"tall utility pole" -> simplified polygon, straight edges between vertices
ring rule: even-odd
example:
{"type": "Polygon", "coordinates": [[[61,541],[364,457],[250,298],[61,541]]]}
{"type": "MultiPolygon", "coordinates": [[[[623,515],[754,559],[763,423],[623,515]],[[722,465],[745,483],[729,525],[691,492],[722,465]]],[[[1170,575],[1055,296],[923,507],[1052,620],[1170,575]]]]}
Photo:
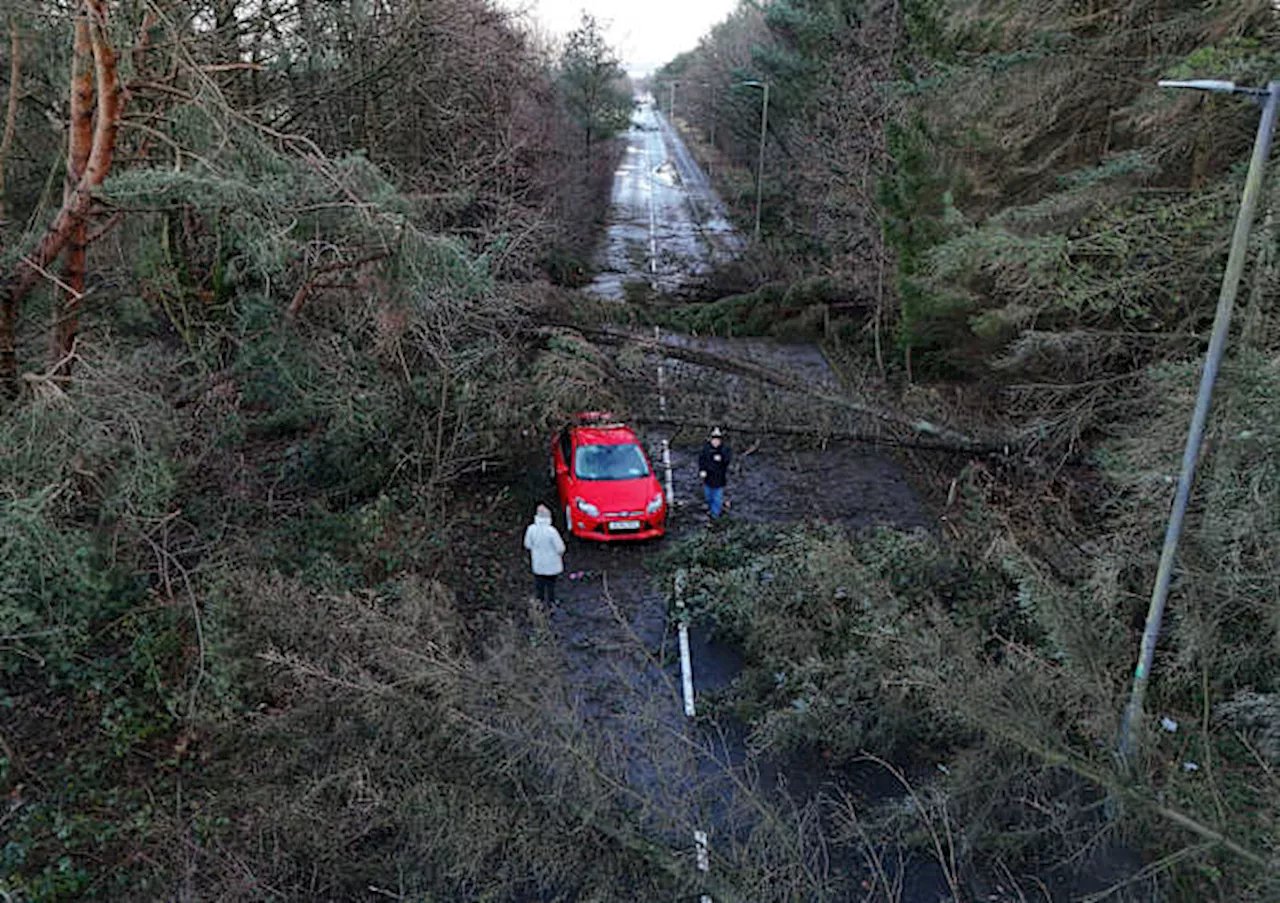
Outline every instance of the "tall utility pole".
{"type": "Polygon", "coordinates": [[[678,82],[674,81],[669,83],[669,107],[668,118],[674,125],[674,112],[675,92],[676,86],[678,82]]]}
{"type": "Polygon", "coordinates": [[[711,90],[711,111],[709,133],[709,139],[710,145],[714,148],[716,145],[717,104],[716,88],[713,84],[707,83],[711,90]]]}
{"type": "Polygon", "coordinates": [[[763,88],[763,94],[757,175],[757,192],[753,238],[753,242],[758,244],[760,237],[760,229],[762,202],[763,174],[765,155],[769,93],[769,82],[752,80],[737,83],[745,86],[763,88]]]}
{"type": "Polygon", "coordinates": [[[1160,86],[1250,95],[1262,101],[1263,108],[1237,219],[1197,398],[1184,450],[1180,474],[1153,590],[1130,698],[1123,717],[1119,747],[1121,763],[1131,769],[1137,754],[1139,728],[1143,717],[1144,700],[1171,580],[1174,561],[1191,492],[1218,369],[1225,349],[1233,307],[1244,266],[1249,237],[1269,155],[1280,101],[1280,81],[1273,81],[1265,88],[1241,88],[1231,82],[1201,80],[1197,81],[1160,81],[1160,86]]]}

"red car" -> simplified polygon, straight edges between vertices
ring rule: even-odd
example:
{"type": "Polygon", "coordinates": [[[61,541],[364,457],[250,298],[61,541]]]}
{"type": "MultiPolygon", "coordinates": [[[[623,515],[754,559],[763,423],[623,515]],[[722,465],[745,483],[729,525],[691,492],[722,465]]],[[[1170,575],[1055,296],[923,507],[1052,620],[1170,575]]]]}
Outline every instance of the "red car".
{"type": "Polygon", "coordinates": [[[582,413],[553,437],[551,445],[552,470],[570,534],[580,537],[604,541],[655,538],[664,535],[667,512],[666,498],[649,459],[632,429],[614,421],[606,414],[582,413]]]}

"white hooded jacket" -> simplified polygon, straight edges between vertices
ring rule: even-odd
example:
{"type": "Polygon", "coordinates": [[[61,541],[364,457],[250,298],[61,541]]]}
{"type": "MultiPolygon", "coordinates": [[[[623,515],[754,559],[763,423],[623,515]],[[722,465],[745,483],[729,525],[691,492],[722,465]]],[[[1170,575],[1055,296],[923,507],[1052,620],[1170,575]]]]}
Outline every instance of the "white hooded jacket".
{"type": "Polygon", "coordinates": [[[530,553],[533,574],[540,576],[552,576],[560,574],[563,570],[562,557],[565,551],[565,545],[559,533],[553,525],[549,514],[537,513],[535,517],[535,521],[527,527],[524,538],[524,546],[530,553]]]}

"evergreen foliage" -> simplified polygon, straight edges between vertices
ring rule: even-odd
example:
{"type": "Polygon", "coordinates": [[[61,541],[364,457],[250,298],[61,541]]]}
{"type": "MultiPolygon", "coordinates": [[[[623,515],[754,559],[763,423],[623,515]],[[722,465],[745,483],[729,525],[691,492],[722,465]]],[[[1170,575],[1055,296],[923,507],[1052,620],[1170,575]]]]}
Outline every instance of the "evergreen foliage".
{"type": "MultiPolygon", "coordinates": [[[[8,802],[0,844],[0,895],[22,900],[361,895],[406,863],[393,853],[403,843],[427,842],[441,823],[423,816],[433,799],[463,843],[438,847],[414,886],[425,896],[490,879],[496,891],[548,868],[564,836],[536,845],[495,874],[490,857],[539,834],[543,816],[523,809],[501,765],[487,798],[474,792],[472,763],[487,759],[482,736],[457,745],[435,717],[392,743],[386,756],[358,738],[404,723],[405,707],[366,710],[361,704],[335,717],[363,728],[333,731],[333,715],[346,703],[323,693],[306,702],[276,669],[304,661],[339,675],[353,650],[326,641],[374,586],[397,612],[423,618],[421,630],[389,634],[368,624],[368,663],[385,657],[387,643],[444,643],[442,668],[471,667],[448,579],[468,587],[472,606],[491,611],[507,591],[449,543],[480,514],[458,500],[489,494],[528,446],[528,410],[572,404],[555,380],[538,388],[521,381],[539,350],[528,317],[547,291],[512,278],[536,278],[546,260],[574,257],[591,235],[614,152],[603,142],[589,157],[556,104],[554,64],[507,14],[484,2],[113,7],[112,32],[132,92],[112,178],[95,194],[84,324],[70,377],[32,367],[22,397],[0,414],[0,791],[8,802]],[[324,799],[334,771],[380,762],[369,775],[401,800],[357,851],[345,831],[362,818],[355,810],[325,810],[336,818],[322,837],[309,800],[324,799]],[[280,730],[257,730],[265,698],[298,718],[280,730]],[[254,832],[281,830],[286,844],[259,862],[254,832]],[[503,823],[464,866],[466,838],[503,823]],[[264,878],[257,892],[220,849],[264,878]],[[419,755],[402,784],[405,743],[419,755]]],[[[28,89],[5,182],[7,272],[55,209],[62,143],[41,119],[64,109],[71,8],[23,9],[28,89]]],[[[546,887],[642,886],[648,867],[622,849],[589,875],[585,860],[545,874],[546,887]]],[[[37,359],[57,293],[42,287],[18,321],[23,364],[37,359]]]]}
{"type": "Polygon", "coordinates": [[[584,11],[580,27],[569,34],[559,62],[558,81],[562,102],[583,134],[587,150],[596,142],[612,138],[629,126],[632,106],[631,90],[619,60],[607,43],[596,20],[584,11]]]}
{"type": "Polygon", "coordinates": [[[1153,894],[1172,899],[1266,900],[1277,893],[1267,826],[1276,811],[1272,737],[1261,725],[1274,703],[1276,557],[1272,480],[1274,390],[1276,254],[1274,165],[1253,237],[1246,280],[1177,566],[1147,708],[1183,726],[1172,736],[1148,722],[1137,773],[1119,773],[1110,758],[1139,636],[1257,118],[1257,108],[1239,99],[1158,90],[1158,78],[1219,78],[1259,86],[1280,76],[1274,3],[1115,2],[834,4],[777,0],[753,16],[745,4],[681,62],[688,129],[709,137],[702,116],[717,109],[717,161],[752,167],[751,116],[696,87],[704,72],[728,84],[724,58],[776,85],[781,101],[767,148],[765,287],[674,313],[684,323],[750,322],[762,333],[796,312],[753,302],[820,275],[868,300],[851,314],[897,341],[875,369],[908,398],[962,395],[955,416],[982,415],[1021,437],[1004,465],[972,465],[950,490],[943,547],[921,537],[895,560],[893,571],[938,594],[927,617],[902,624],[903,597],[873,564],[874,550],[907,542],[903,537],[866,537],[852,544],[807,532],[775,542],[737,534],[749,561],[702,565],[704,613],[749,649],[753,674],[731,701],[752,717],[760,744],[824,748],[853,759],[862,743],[887,754],[896,736],[924,738],[950,771],[938,786],[971,848],[1047,876],[1049,847],[1087,854],[1110,829],[1095,817],[1103,794],[1132,801],[1116,827],[1141,840],[1153,894]],[[940,557],[956,561],[983,617],[967,621],[946,598],[967,593],[927,566],[940,557]],[[1172,808],[1205,838],[1219,831],[1238,846],[1202,845],[1159,810],[1172,808]],[[912,687],[916,695],[868,698],[874,674],[885,688],[912,687]],[[833,586],[870,604],[830,603],[833,586]],[[804,676],[802,687],[778,685],[780,673],[804,676]],[[887,712],[901,722],[880,734],[887,712]],[[1027,800],[1047,803],[1035,817],[1027,800]]]}
{"type": "Polygon", "coordinates": [[[1249,67],[1226,61],[1250,42],[1230,39],[1221,53],[1213,49],[1213,36],[1233,31],[1259,35],[1276,26],[1258,4],[1213,11],[1113,9],[1101,3],[1092,17],[1054,19],[1055,8],[984,20],[980,4],[961,14],[948,40],[967,53],[962,64],[931,43],[935,80],[916,105],[925,126],[902,131],[882,195],[896,227],[887,232],[900,257],[903,340],[937,351],[952,361],[966,358],[977,342],[1010,341],[1032,323],[1042,330],[1074,325],[1155,333],[1197,331],[1212,308],[1223,245],[1207,238],[1229,234],[1239,187],[1232,164],[1245,156],[1252,133],[1247,105],[1157,95],[1156,77],[1188,74],[1211,59],[1222,65],[1212,71],[1247,72],[1265,82],[1266,56],[1256,48],[1249,67]],[[930,167],[948,176],[914,198],[895,188],[930,167]],[[1134,82],[1130,59],[1142,59],[1144,79],[1134,82]],[[1193,111],[1191,129],[1178,113],[1193,111]],[[992,330],[997,317],[1011,328],[992,330]]]}
{"type": "MultiPolygon", "coordinates": [[[[557,296],[537,278],[578,281],[630,109],[629,85],[589,16],[556,58],[489,0],[172,3],[110,4],[109,33],[129,102],[110,179],[92,192],[84,325],[64,366],[38,367],[67,294],[47,272],[17,322],[24,394],[0,413],[0,896],[17,899],[348,899],[370,894],[427,899],[676,899],[703,891],[679,856],[694,826],[630,785],[629,764],[584,717],[544,623],[510,605],[520,592],[492,553],[535,494],[546,428],[580,407],[620,408],[619,377],[649,376],[643,354],[612,360],[572,329],[531,327],[557,296]]],[[[663,321],[697,332],[848,338],[879,361],[866,386],[905,379],[912,398],[960,398],[1012,439],[1010,449],[949,474],[939,533],[733,526],[669,549],[657,569],[688,568],[691,610],[745,651],[747,672],[719,701],[746,720],[753,749],[823,754],[830,769],[854,768],[870,752],[910,765],[920,790],[860,821],[853,804],[778,816],[750,786],[727,793],[726,881],[763,899],[892,898],[892,881],[829,867],[833,849],[877,857],[886,838],[935,850],[956,893],[995,869],[1058,879],[1102,845],[1127,845],[1146,860],[1128,894],[1179,900],[1274,901],[1280,572],[1277,188],[1269,188],[1177,568],[1148,709],[1181,725],[1174,733],[1147,722],[1136,771],[1119,772],[1112,751],[1256,113],[1233,100],[1160,93],[1157,76],[1265,81],[1280,74],[1275,3],[1154,0],[774,0],[747,3],[658,75],[658,86],[677,85],[676,120],[706,136],[739,217],[750,211],[762,94],[743,81],[770,83],[761,282],[715,302],[662,312],[663,321]],[[1124,803],[1116,820],[1101,817],[1106,796],[1124,803]]],[[[55,215],[65,162],[74,5],[22,2],[4,13],[22,51],[13,142],[6,156],[0,273],[12,273],[55,215]]],[[[836,418],[775,388],[739,405],[830,430],[836,418]]]]}

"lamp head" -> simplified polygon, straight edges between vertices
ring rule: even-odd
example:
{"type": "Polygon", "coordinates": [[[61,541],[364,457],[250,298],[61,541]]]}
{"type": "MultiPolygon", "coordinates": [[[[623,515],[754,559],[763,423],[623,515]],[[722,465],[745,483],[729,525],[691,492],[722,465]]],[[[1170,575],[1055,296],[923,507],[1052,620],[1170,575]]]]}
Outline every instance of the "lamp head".
{"type": "Polygon", "coordinates": [[[1256,97],[1265,97],[1272,91],[1271,86],[1260,88],[1255,88],[1240,86],[1231,81],[1204,79],[1196,80],[1159,80],[1157,83],[1159,87],[1170,88],[1186,88],[1217,93],[1244,94],[1256,97]]]}
{"type": "Polygon", "coordinates": [[[1230,81],[1201,79],[1199,80],[1161,80],[1157,83],[1159,87],[1168,88],[1185,88],[1223,93],[1234,93],[1237,89],[1235,83],[1230,81]]]}

